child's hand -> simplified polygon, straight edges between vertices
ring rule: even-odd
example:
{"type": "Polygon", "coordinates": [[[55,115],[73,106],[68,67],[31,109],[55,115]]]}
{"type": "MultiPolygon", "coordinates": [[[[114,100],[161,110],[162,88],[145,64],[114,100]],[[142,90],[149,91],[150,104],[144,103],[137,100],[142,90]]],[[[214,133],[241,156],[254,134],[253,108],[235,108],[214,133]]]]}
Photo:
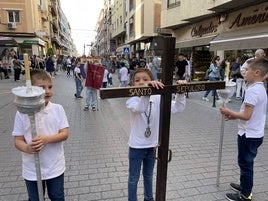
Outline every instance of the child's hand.
{"type": "Polygon", "coordinates": [[[31,148],[36,152],[38,152],[48,143],[47,140],[47,136],[43,135],[39,135],[32,139],[32,142],[30,144],[31,148]]]}
{"type": "Polygon", "coordinates": [[[26,146],[26,151],[25,152],[29,154],[34,154],[38,152],[33,148],[32,143],[31,143],[26,145],[27,147],[26,146]]]}
{"type": "Polygon", "coordinates": [[[154,87],[158,89],[160,88],[163,89],[164,88],[164,84],[162,82],[156,81],[155,80],[153,81],[148,82],[148,85],[154,87]]]}
{"type": "Polygon", "coordinates": [[[187,81],[185,80],[178,80],[177,79],[176,84],[187,84],[187,81]]]}
{"type": "Polygon", "coordinates": [[[225,121],[235,119],[231,114],[231,110],[225,107],[221,107],[220,110],[221,114],[225,116],[225,120],[227,120],[225,121]]]}

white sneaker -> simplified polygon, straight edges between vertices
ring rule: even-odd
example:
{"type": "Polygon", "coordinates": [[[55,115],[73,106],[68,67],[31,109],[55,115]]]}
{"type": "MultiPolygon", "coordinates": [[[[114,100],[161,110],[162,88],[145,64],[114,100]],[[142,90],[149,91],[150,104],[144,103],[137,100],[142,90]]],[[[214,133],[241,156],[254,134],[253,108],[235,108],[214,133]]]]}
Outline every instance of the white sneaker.
{"type": "Polygon", "coordinates": [[[202,100],[209,102],[209,99],[206,97],[202,97],[202,100]]]}

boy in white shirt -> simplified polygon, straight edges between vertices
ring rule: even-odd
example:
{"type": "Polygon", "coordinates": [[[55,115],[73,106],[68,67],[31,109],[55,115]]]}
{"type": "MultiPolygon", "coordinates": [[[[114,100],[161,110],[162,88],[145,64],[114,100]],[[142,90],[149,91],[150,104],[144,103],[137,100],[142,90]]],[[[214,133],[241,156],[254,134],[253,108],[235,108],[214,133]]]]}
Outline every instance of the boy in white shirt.
{"type": "Polygon", "coordinates": [[[253,178],[254,166],[254,159],[257,155],[258,147],[262,144],[264,135],[264,130],[266,121],[267,101],[267,97],[266,90],[264,86],[263,79],[267,75],[268,71],[268,60],[261,58],[253,59],[247,62],[247,66],[245,67],[244,78],[247,82],[248,86],[245,92],[245,96],[239,112],[233,111],[227,108],[220,108],[221,114],[225,115],[226,120],[230,120],[239,119],[238,126],[238,136],[237,140],[238,146],[238,164],[240,168],[240,184],[231,183],[230,185],[231,189],[235,190],[238,193],[227,193],[226,196],[227,200],[232,201],[251,201],[252,199],[253,178]]]}
{"type": "MultiPolygon", "coordinates": [[[[126,105],[130,112],[130,117],[131,129],[128,143],[129,145],[129,166],[128,189],[128,201],[137,201],[137,184],[138,184],[141,167],[143,168],[142,173],[143,173],[144,191],[144,201],[153,201],[152,183],[153,177],[153,171],[155,162],[154,153],[153,155],[154,149],[158,144],[160,111],[160,103],[161,95],[152,95],[150,96],[132,97],[127,100],[126,105]]],[[[132,85],[137,87],[150,85],[158,89],[164,87],[164,84],[156,80],[153,80],[153,75],[149,69],[139,68],[133,73],[133,80],[131,80],[132,85]]],[[[177,94],[175,99],[172,103],[171,108],[171,113],[181,112],[184,110],[186,102],[185,94],[177,94]]],[[[181,84],[186,83],[186,80],[179,80],[176,84],[181,84]]]]}
{"type": "Polygon", "coordinates": [[[34,201],[39,200],[35,164],[35,159],[34,154],[37,153],[39,154],[41,173],[41,177],[44,186],[45,183],[47,188],[49,200],[55,200],[64,201],[64,181],[65,161],[63,143],[68,137],[69,133],[69,124],[64,110],[61,105],[50,102],[52,95],[52,88],[53,86],[51,76],[46,71],[39,69],[33,69],[31,72],[31,81],[32,85],[42,87],[45,91],[45,108],[39,112],[35,114],[37,135],[36,137],[32,138],[30,120],[28,114],[23,114],[17,111],[14,123],[14,128],[12,134],[14,137],[14,144],[17,149],[22,152],[22,175],[25,180],[29,198],[29,200],[34,201]]]}

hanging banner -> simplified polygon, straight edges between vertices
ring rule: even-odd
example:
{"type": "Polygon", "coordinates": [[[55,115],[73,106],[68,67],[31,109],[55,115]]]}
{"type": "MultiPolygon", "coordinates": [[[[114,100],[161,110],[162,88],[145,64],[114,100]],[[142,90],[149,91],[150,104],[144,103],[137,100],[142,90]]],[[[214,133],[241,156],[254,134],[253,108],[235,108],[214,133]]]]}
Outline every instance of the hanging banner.
{"type": "Polygon", "coordinates": [[[86,77],[86,81],[85,86],[87,87],[91,87],[96,89],[100,89],[101,88],[104,74],[105,67],[97,65],[91,64],[93,63],[88,63],[86,71],[87,73],[86,77]]]}

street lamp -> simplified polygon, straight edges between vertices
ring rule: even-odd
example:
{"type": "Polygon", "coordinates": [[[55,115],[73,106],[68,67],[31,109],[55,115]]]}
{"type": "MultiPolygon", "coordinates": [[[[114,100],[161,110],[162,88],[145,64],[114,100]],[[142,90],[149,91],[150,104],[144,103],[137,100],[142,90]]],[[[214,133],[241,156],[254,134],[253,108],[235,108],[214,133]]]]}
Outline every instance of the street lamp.
{"type": "Polygon", "coordinates": [[[90,44],[91,45],[87,44],[88,45],[84,44],[83,49],[83,55],[85,55],[85,50],[86,46],[93,46],[90,44]]]}

